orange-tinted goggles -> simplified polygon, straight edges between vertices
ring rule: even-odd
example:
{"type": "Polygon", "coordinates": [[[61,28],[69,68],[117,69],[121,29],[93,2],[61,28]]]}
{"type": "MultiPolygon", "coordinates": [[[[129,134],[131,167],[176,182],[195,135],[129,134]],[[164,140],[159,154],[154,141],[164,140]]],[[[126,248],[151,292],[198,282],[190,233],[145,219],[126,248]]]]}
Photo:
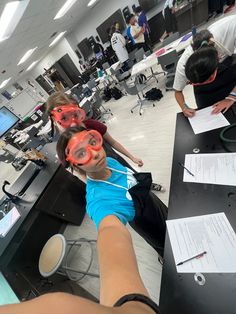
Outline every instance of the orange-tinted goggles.
{"type": "Polygon", "coordinates": [[[88,163],[92,158],[92,151],[97,151],[101,149],[103,143],[103,139],[100,133],[94,130],[85,130],[81,132],[76,134],[70,139],[66,148],[66,160],[72,164],[75,165],[83,165],[88,163]]]}
{"type": "Polygon", "coordinates": [[[68,128],[72,126],[74,124],[78,126],[79,125],[84,121],[86,115],[84,110],[73,104],[68,104],[70,105],[59,106],[53,109],[51,113],[51,114],[55,121],[56,121],[64,128],[68,128]]]}

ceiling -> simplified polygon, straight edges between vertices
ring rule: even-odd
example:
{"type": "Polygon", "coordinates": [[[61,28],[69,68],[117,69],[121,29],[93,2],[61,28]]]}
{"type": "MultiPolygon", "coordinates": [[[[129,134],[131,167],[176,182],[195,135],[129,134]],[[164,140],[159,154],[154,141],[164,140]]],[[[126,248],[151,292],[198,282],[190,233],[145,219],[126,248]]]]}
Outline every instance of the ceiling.
{"type": "MultiPolygon", "coordinates": [[[[78,0],[67,13],[61,18],[57,20],[52,20],[58,11],[67,0],[31,0],[22,18],[16,28],[14,32],[10,38],[0,43],[0,83],[12,76],[12,80],[8,83],[11,84],[26,72],[18,73],[22,70],[25,69],[34,61],[40,59],[48,53],[53,47],[49,48],[49,45],[53,39],[49,37],[55,32],[59,33],[66,30],[68,35],[81,19],[87,15],[91,9],[87,7],[88,0],[78,0]],[[38,46],[38,48],[24,64],[17,66],[17,64],[23,55],[30,49],[35,47],[38,46]],[[7,71],[2,75],[3,70],[7,71]]],[[[4,7],[10,0],[0,0],[0,15],[1,15],[4,7]]]]}

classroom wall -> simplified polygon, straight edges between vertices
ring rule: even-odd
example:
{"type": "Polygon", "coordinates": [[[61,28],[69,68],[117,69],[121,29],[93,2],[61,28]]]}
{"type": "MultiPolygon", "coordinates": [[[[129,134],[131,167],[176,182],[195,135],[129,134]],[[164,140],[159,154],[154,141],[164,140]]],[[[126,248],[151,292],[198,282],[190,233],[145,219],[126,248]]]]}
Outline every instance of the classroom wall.
{"type": "Polygon", "coordinates": [[[49,68],[57,61],[66,54],[68,54],[78,69],[79,71],[79,60],[76,54],[70,45],[67,39],[63,38],[55,47],[53,47],[47,55],[32,69],[31,75],[35,78],[41,74],[45,72],[44,68],[48,69],[49,68]]]}
{"type": "Polygon", "coordinates": [[[96,28],[112,14],[117,10],[121,8],[121,10],[127,6],[129,6],[131,13],[132,11],[132,5],[134,4],[138,7],[138,0],[101,0],[95,7],[91,8],[88,16],[79,21],[78,25],[72,33],[67,36],[69,42],[74,50],[77,44],[82,40],[87,37],[93,36],[97,36],[96,28]]]}

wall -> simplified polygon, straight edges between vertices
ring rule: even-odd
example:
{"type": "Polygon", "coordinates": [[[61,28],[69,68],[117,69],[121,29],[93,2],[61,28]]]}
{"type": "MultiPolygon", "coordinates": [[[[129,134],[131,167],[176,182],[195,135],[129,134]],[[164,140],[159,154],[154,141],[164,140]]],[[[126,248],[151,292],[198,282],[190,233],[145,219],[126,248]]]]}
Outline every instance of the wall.
{"type": "MultiPolygon", "coordinates": [[[[134,3],[137,7],[139,4],[138,0],[101,0],[96,6],[91,9],[89,15],[85,17],[79,22],[77,26],[72,33],[67,36],[68,41],[74,50],[77,49],[77,44],[86,37],[94,36],[94,39],[97,34],[96,29],[99,25],[117,10],[119,9],[123,10],[127,5],[132,13],[132,6],[134,3]]],[[[159,4],[149,12],[148,11],[147,15],[149,19],[161,11],[164,5],[165,0],[159,0],[159,4]]]]}
{"type": "MultiPolygon", "coordinates": [[[[20,79],[17,83],[22,86],[23,90],[27,89],[27,91],[31,96],[32,94],[32,107],[29,107],[29,104],[25,103],[26,104],[22,103],[17,104],[18,107],[13,110],[12,110],[11,105],[11,99],[10,101],[0,94],[0,107],[5,106],[9,108],[12,111],[18,116],[18,112],[22,112],[27,113],[32,111],[30,110],[33,110],[39,100],[40,101],[45,102],[49,96],[33,78],[30,73],[29,75],[26,75],[20,79]]],[[[12,84],[5,89],[6,90],[11,94],[16,91],[16,89],[12,84]]],[[[4,89],[0,91],[4,91],[4,89]]]]}
{"type": "Polygon", "coordinates": [[[57,61],[66,54],[68,53],[68,54],[78,69],[79,71],[79,60],[77,56],[72,48],[66,38],[63,38],[43,59],[34,67],[31,73],[31,75],[35,78],[44,73],[45,72],[44,68],[48,69],[49,68],[57,61]]]}

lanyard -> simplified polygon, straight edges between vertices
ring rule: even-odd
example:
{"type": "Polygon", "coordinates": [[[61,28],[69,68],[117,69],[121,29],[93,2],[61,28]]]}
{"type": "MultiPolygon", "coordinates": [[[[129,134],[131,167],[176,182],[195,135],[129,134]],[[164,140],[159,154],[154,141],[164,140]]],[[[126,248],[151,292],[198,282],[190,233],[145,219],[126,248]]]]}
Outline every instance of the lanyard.
{"type": "MultiPolygon", "coordinates": [[[[92,181],[101,182],[117,187],[123,189],[127,191],[130,189],[125,187],[124,187],[120,185],[115,184],[111,182],[104,180],[99,180],[93,179],[89,177],[87,177],[88,179],[92,181]]],[[[126,172],[112,168],[108,167],[106,168],[108,169],[118,173],[124,174],[126,175],[133,174],[133,172],[131,169],[130,172],[126,172]]]]}

